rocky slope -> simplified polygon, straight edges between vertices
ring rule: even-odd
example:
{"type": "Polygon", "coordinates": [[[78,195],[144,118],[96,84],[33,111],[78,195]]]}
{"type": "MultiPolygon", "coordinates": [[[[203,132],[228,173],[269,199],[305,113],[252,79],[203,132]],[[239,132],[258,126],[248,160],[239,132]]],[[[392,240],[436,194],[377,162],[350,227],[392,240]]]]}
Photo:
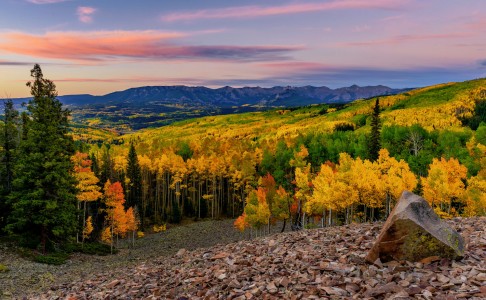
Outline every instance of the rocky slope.
{"type": "Polygon", "coordinates": [[[385,264],[367,265],[363,259],[380,230],[382,223],[361,224],[280,234],[192,251],[180,250],[172,257],[162,257],[113,271],[108,270],[71,283],[53,287],[46,294],[36,295],[38,299],[229,299],[440,299],[486,299],[486,217],[466,219],[457,218],[448,222],[465,237],[467,251],[462,261],[452,261],[430,257],[421,262],[393,261],[385,264]]]}

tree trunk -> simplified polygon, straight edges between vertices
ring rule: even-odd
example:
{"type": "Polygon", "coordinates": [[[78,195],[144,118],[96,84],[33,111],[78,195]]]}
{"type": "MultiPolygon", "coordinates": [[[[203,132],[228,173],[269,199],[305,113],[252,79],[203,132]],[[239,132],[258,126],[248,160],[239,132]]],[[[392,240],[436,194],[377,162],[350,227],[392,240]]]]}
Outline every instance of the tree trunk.
{"type": "Polygon", "coordinates": [[[282,234],[284,232],[286,227],[286,223],[287,219],[284,219],[283,221],[283,225],[281,231],[282,234]]]}
{"type": "Polygon", "coordinates": [[[41,228],[41,246],[42,252],[45,256],[46,252],[47,236],[47,231],[46,227],[42,225],[41,228]]]}

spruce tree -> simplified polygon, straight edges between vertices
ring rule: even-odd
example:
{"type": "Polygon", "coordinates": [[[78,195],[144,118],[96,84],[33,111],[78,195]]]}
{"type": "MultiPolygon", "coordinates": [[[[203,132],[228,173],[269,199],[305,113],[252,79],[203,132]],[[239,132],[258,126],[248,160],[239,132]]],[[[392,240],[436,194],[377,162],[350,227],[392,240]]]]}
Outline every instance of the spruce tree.
{"type": "Polygon", "coordinates": [[[16,150],[20,140],[19,133],[19,127],[20,121],[18,112],[14,107],[12,100],[6,100],[4,103],[4,120],[0,138],[0,163],[1,161],[0,170],[0,229],[5,226],[7,216],[10,214],[10,208],[5,201],[12,190],[13,172],[13,167],[15,162],[16,150]]]}
{"type": "Polygon", "coordinates": [[[128,155],[127,176],[129,180],[128,191],[127,195],[126,208],[132,207],[136,207],[137,210],[141,212],[141,224],[143,229],[144,223],[144,211],[142,205],[142,188],[141,169],[139,164],[138,157],[133,143],[131,141],[128,155]]]}
{"type": "Polygon", "coordinates": [[[381,135],[380,131],[381,127],[380,117],[380,113],[379,98],[376,98],[375,105],[373,109],[371,123],[371,132],[369,144],[369,158],[373,161],[377,160],[379,156],[379,152],[381,148],[381,135]]]}
{"type": "Polygon", "coordinates": [[[74,142],[68,134],[68,117],[71,113],[63,107],[57,98],[57,93],[53,82],[44,78],[40,67],[37,63],[31,71],[32,81],[26,84],[30,88],[33,99],[29,101],[27,108],[29,120],[25,124],[24,133],[25,139],[20,142],[17,160],[14,171],[16,176],[13,182],[13,190],[9,199],[12,206],[12,212],[8,220],[7,231],[18,233],[24,238],[38,243],[42,252],[46,253],[46,246],[51,243],[62,242],[74,236],[76,232],[76,181],[73,175],[73,164],[70,157],[74,154],[74,142]]]}

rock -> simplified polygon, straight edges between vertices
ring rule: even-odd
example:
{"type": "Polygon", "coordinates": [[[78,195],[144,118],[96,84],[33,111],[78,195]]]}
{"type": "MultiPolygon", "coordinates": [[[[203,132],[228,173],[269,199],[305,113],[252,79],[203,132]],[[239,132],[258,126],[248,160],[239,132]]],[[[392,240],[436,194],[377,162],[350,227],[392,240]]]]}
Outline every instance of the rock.
{"type": "Polygon", "coordinates": [[[378,296],[389,293],[393,292],[395,293],[402,292],[403,288],[398,285],[394,282],[392,282],[382,286],[379,286],[370,290],[366,291],[365,296],[368,297],[376,298],[378,296]]]}
{"type": "Polygon", "coordinates": [[[402,291],[400,292],[399,292],[390,296],[387,300],[406,300],[410,299],[408,292],[402,291]]]}
{"type": "Polygon", "coordinates": [[[442,259],[438,256],[430,256],[425,258],[424,258],[420,260],[420,263],[425,264],[431,264],[429,263],[433,262],[441,260],[442,259]]]}
{"type": "Polygon", "coordinates": [[[277,293],[278,290],[274,282],[273,281],[269,283],[266,287],[266,288],[270,294],[274,294],[277,293]]]}
{"type": "Polygon", "coordinates": [[[210,259],[214,260],[221,259],[225,258],[229,256],[229,253],[223,252],[217,254],[210,259]]]}
{"type": "Polygon", "coordinates": [[[108,284],[105,286],[110,289],[113,288],[119,284],[121,282],[118,280],[114,280],[112,281],[108,284]]]}
{"type": "Polygon", "coordinates": [[[365,259],[370,263],[374,263],[379,257],[382,262],[386,262],[392,260],[400,260],[419,261],[422,259],[433,256],[449,258],[453,259],[462,258],[464,254],[464,241],[460,234],[453,229],[446,223],[440,220],[428,203],[422,198],[408,191],[404,191],[398,202],[385,223],[375,243],[365,259]]]}
{"type": "Polygon", "coordinates": [[[176,254],[177,257],[180,257],[184,255],[187,251],[187,250],[183,248],[179,250],[178,251],[176,254]]]}

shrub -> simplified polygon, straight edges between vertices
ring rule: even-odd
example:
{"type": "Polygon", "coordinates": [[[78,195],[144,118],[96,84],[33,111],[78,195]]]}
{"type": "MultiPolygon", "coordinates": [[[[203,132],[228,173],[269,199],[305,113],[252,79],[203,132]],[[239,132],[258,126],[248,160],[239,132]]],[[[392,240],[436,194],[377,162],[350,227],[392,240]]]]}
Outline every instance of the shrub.
{"type": "Polygon", "coordinates": [[[9,271],[9,268],[6,266],[2,264],[0,264],[0,273],[7,272],[9,271]]]}
{"type": "Polygon", "coordinates": [[[166,224],[161,224],[163,225],[154,225],[153,227],[153,231],[156,233],[163,232],[161,231],[166,231],[166,224]]]}
{"type": "Polygon", "coordinates": [[[38,255],[34,257],[34,261],[40,263],[48,264],[53,265],[60,265],[64,264],[69,257],[69,254],[62,252],[54,252],[56,253],[52,253],[45,255],[38,255]]]}
{"type": "MultiPolygon", "coordinates": [[[[68,244],[63,247],[63,250],[67,253],[72,253],[76,252],[81,253],[92,255],[98,255],[103,256],[108,255],[111,253],[111,249],[110,245],[108,245],[96,242],[91,242],[93,243],[83,243],[85,244],[74,243],[68,244]]],[[[113,253],[117,253],[119,251],[115,250],[114,249],[113,253]]]]}

